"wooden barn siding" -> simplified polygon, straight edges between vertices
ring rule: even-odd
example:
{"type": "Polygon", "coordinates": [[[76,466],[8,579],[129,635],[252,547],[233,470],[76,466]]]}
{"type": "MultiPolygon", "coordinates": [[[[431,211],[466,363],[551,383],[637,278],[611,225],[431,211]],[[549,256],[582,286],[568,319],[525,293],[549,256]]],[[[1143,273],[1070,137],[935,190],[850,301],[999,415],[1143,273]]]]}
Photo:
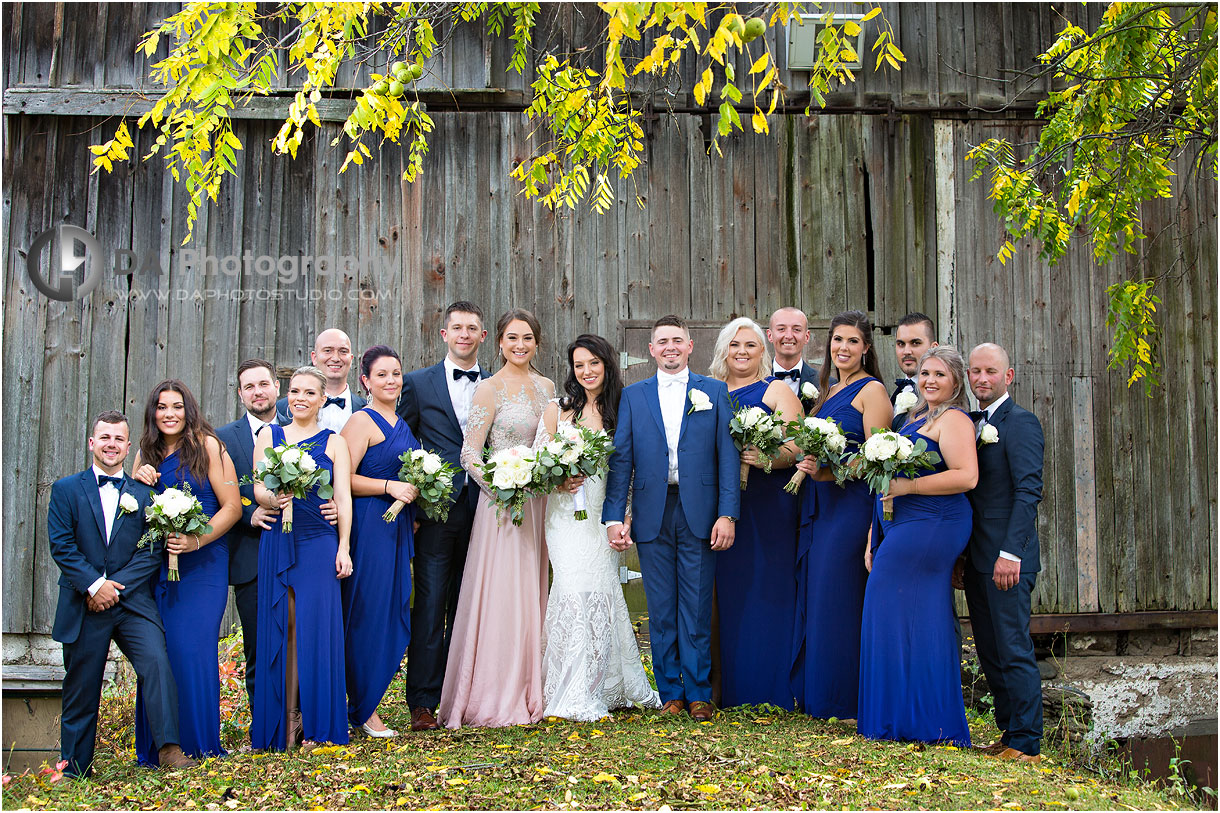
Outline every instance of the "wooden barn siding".
{"type": "MultiPolygon", "coordinates": [[[[159,163],[135,164],[108,175],[90,175],[85,146],[109,136],[115,121],[93,117],[6,115],[4,367],[4,611],[6,632],[48,631],[54,609],[56,572],[44,538],[49,483],[87,464],[83,443],[88,415],[121,403],[137,424],[145,395],[161,377],[180,376],[195,390],[213,422],[226,422],[239,412],[230,373],[242,358],[263,354],[285,370],[307,360],[310,340],[321,327],[338,324],[350,333],[357,350],[379,341],[394,344],[410,368],[435,359],[440,313],[452,298],[475,298],[493,319],[512,304],[531,307],[544,323],[543,371],[557,372],[565,340],[586,329],[619,341],[622,320],[649,320],[672,310],[709,323],[745,313],[763,319],[778,304],[796,303],[822,324],[844,307],[871,309],[878,326],[891,326],[910,309],[954,314],[949,340],[963,346],[993,338],[1010,348],[1018,373],[1013,395],[1040,415],[1047,433],[1046,496],[1040,516],[1044,567],[1035,607],[1045,612],[1215,608],[1216,604],[1215,185],[1180,172],[1181,197],[1148,207],[1147,233],[1156,236],[1171,207],[1180,207],[1198,227],[1181,235],[1167,231],[1132,257],[1097,266],[1083,245],[1053,269],[1038,261],[1028,243],[1004,266],[993,255],[1002,238],[983,185],[969,182],[962,158],[969,145],[1001,132],[1027,141],[1035,131],[1025,122],[934,119],[934,114],[789,116],[775,123],[775,138],[739,134],[723,142],[724,159],[707,158],[700,116],[663,114],[648,125],[646,167],[621,185],[611,213],[551,212],[524,199],[506,173],[527,153],[529,128],[520,113],[440,113],[422,181],[401,182],[402,154],[391,147],[359,171],[337,174],[341,154],[328,146],[339,126],[328,123],[290,162],[265,148],[277,128],[271,120],[240,120],[243,171],[202,214],[192,247],[205,254],[304,255],[363,252],[385,264],[353,275],[295,280],[244,275],[240,285],[294,298],[318,291],[341,298],[234,301],[140,298],[132,293],[235,287],[229,277],[179,267],[186,204],[159,163]],[[108,246],[158,251],[164,276],[111,277],[83,303],[52,303],[33,290],[23,272],[24,252],[35,235],[59,220],[83,225],[108,246]],[[1106,368],[1105,285],[1122,277],[1167,270],[1181,253],[1186,264],[1161,293],[1167,315],[1158,348],[1167,373],[1164,394],[1150,401],[1106,368]],[[933,129],[949,127],[953,166],[939,168],[933,129]],[[953,246],[938,245],[938,218],[952,218],[953,246]],[[953,261],[950,276],[938,267],[938,250],[953,261]],[[950,172],[948,205],[936,192],[950,172]],[[32,421],[38,432],[11,431],[32,421]]],[[[55,4],[4,7],[9,66],[8,82],[55,50],[45,33],[55,4]]],[[[117,36],[76,42],[73,53],[86,53],[98,40],[112,43],[91,79],[95,87],[118,87],[126,66],[117,36]]],[[[978,27],[987,7],[974,6],[933,21],[941,39],[978,27]]],[[[945,88],[960,77],[945,59],[923,94],[935,104],[953,103],[945,88]]],[[[1001,18],[1048,36],[1048,20],[1003,6],[1001,18]]],[[[118,32],[144,30],[128,11],[93,10],[118,32]]],[[[895,372],[889,334],[878,339],[886,377],[895,372]]],[[[920,7],[896,10],[915,38],[920,7]]],[[[136,155],[148,151],[150,136],[136,132],[136,155]]],[[[910,67],[902,92],[918,95],[910,67]]],[[[65,25],[84,7],[65,6],[65,25]]],[[[979,98],[978,80],[960,98],[979,98]]]]}

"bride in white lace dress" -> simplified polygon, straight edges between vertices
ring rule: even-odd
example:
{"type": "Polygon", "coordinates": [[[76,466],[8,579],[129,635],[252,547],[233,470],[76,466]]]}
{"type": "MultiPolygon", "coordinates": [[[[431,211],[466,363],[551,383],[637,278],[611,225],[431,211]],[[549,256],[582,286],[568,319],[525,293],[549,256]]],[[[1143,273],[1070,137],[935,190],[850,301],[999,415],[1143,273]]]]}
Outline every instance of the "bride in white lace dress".
{"type": "MultiPolygon", "coordinates": [[[[545,524],[547,545],[553,576],[544,623],[543,686],[545,715],[580,721],[599,720],[612,710],[636,705],[659,708],[659,696],[649,683],[642,664],[619,578],[619,553],[609,547],[600,519],[605,493],[604,476],[583,481],[588,519],[576,521],[573,491],[562,490],[548,497],[545,524]]],[[[567,348],[570,371],[564,388],[568,396],[548,405],[539,431],[552,436],[561,422],[612,431],[622,382],[612,347],[601,337],[583,334],[567,348]]]]}

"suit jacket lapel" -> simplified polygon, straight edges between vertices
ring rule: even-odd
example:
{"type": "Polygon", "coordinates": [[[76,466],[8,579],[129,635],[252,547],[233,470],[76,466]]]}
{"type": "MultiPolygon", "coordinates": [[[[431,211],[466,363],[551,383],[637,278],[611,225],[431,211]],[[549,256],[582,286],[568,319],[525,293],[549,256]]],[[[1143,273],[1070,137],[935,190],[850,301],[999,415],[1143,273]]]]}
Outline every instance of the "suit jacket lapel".
{"type": "Polygon", "coordinates": [[[690,394],[692,390],[697,389],[696,384],[699,377],[692,373],[688,373],[688,382],[682,406],[682,420],[679,435],[680,440],[685,432],[691,412],[690,403],[690,394]]]}
{"type": "MultiPolygon", "coordinates": [[[[249,469],[246,473],[252,470],[252,465],[254,450],[254,441],[249,427],[248,418],[242,417],[246,425],[238,427],[237,437],[238,441],[238,450],[242,457],[243,465],[249,465],[249,469]]],[[[278,423],[278,415],[273,418],[272,423],[278,423]]],[[[236,466],[236,457],[234,461],[236,466]]]]}
{"type": "Polygon", "coordinates": [[[107,542],[108,548],[112,544],[118,532],[120,526],[127,518],[129,512],[122,511],[122,497],[130,492],[130,480],[124,475],[123,485],[119,493],[119,501],[116,507],[116,511],[115,518],[112,524],[111,534],[107,542]]]}
{"type": "Polygon", "coordinates": [[[81,474],[81,485],[90,506],[98,527],[98,537],[107,542],[104,514],[100,500],[100,493],[98,484],[92,468],[81,474]]]}
{"type": "Polygon", "coordinates": [[[432,382],[436,391],[435,396],[437,402],[444,405],[444,411],[452,423],[453,429],[459,438],[463,435],[461,427],[454,410],[448,387],[448,383],[445,379],[446,369],[443,362],[433,366],[434,372],[432,382]]]}
{"type": "Polygon", "coordinates": [[[660,431],[663,438],[665,437],[665,429],[659,401],[659,391],[658,382],[655,375],[641,383],[644,389],[644,396],[650,411],[660,431]]]}
{"type": "Polygon", "coordinates": [[[1012,408],[1014,403],[1010,395],[1007,400],[997,408],[995,412],[987,422],[992,425],[997,427],[997,431],[1000,425],[1005,420],[1012,408]]]}

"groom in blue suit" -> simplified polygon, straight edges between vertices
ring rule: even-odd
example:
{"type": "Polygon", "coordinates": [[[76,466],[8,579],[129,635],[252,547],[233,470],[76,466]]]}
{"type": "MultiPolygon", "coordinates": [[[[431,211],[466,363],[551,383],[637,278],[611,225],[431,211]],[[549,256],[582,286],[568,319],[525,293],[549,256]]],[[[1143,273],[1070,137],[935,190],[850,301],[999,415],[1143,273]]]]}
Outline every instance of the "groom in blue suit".
{"type": "Polygon", "coordinates": [[[130,448],[129,424],[122,412],[102,412],[94,421],[88,444],[94,461],[90,469],[56,480],[51,489],[47,521],[51,555],[60,569],[59,598],[51,635],[63,645],[64,672],[61,724],[61,756],[68,763],[65,774],[87,777],[92,771],[99,701],[110,643],[113,639],[132,663],[142,689],[145,708],[162,767],[184,768],[199,764],[183,754],[179,744],[177,691],[166,650],[163,626],[152,594],[151,579],[161,565],[162,543],[138,544],[145,530],[144,513],[154,494],[149,487],[124,475],[122,466],[130,448]]]}
{"type": "Polygon", "coordinates": [[[983,412],[977,416],[979,478],[976,487],[968,493],[973,511],[973,528],[960,573],[967,600],[978,658],[994,697],[996,723],[1002,734],[1001,740],[980,750],[1001,759],[1038,762],[1043,728],[1041,679],[1030,634],[1031,596],[1040,567],[1037,509],[1042,495],[1044,435],[1037,416],[1015,404],[1007,392],[1015,374],[1004,348],[989,343],[976,346],[969,356],[969,382],[983,412]]]}
{"type": "Polygon", "coordinates": [[[712,601],[716,552],[732,546],[740,502],[739,457],[728,430],[732,414],[725,383],[689,372],[688,362],[693,346],[682,318],[670,314],[655,322],[648,350],[659,366],[656,376],[627,387],[622,394],[602,516],[612,548],[622,551],[638,540],[642,574],[648,605],[655,678],[665,714],[678,714],[690,703],[689,714],[698,721],[710,720],[714,713],[710,686],[712,601]],[[626,517],[628,490],[633,496],[633,518],[626,517]]]}

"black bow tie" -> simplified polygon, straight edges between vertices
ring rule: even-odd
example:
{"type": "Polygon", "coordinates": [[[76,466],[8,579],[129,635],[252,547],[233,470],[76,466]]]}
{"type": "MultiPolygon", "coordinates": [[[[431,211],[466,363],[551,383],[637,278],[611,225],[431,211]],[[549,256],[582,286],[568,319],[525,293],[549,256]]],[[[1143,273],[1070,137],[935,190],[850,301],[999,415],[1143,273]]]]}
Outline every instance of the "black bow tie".
{"type": "Polygon", "coordinates": [[[121,476],[116,476],[98,475],[98,485],[100,489],[108,483],[113,484],[116,489],[120,489],[124,478],[121,476]]]}
{"type": "Polygon", "coordinates": [[[906,378],[896,378],[895,381],[896,391],[901,391],[907,387],[915,388],[915,383],[912,379],[906,378]]]}
{"type": "Polygon", "coordinates": [[[324,408],[333,404],[337,405],[341,409],[346,408],[346,398],[342,397],[327,397],[324,406],[324,408]]]}
{"type": "Polygon", "coordinates": [[[980,420],[986,420],[987,414],[985,410],[976,410],[969,413],[971,420],[976,423],[980,420]]]}
{"type": "Polygon", "coordinates": [[[777,371],[773,373],[773,377],[777,380],[782,380],[786,379],[799,380],[800,374],[800,368],[783,371],[777,371]]]}
{"type": "Polygon", "coordinates": [[[467,378],[472,382],[477,382],[479,372],[477,368],[466,371],[460,369],[454,368],[452,372],[452,377],[455,382],[463,378],[467,378]]]}

